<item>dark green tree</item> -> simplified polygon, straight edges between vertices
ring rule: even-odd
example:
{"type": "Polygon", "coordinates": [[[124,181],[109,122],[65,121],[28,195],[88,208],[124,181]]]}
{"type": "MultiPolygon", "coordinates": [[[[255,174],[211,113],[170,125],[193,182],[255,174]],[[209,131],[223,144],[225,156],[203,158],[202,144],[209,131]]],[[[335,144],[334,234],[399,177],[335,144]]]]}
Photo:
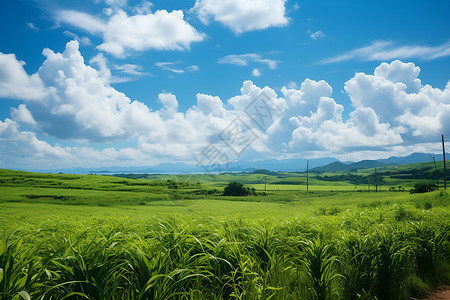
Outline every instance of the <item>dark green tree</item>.
{"type": "Polygon", "coordinates": [[[433,191],[437,189],[438,189],[437,185],[433,183],[427,182],[429,183],[419,183],[415,184],[413,189],[409,190],[411,194],[416,193],[425,193],[433,191]]]}
{"type": "Polygon", "coordinates": [[[244,188],[243,184],[236,182],[231,182],[225,187],[223,195],[226,196],[246,196],[248,193],[246,189],[244,188]]]}

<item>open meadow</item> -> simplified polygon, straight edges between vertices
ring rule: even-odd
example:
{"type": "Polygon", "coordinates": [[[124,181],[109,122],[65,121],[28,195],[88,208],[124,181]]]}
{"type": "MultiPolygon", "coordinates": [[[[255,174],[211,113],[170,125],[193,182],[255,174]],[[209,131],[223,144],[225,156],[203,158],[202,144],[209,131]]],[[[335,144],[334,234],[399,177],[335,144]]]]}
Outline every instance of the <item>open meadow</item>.
{"type": "Polygon", "coordinates": [[[211,175],[148,175],[142,174],[113,176],[45,174],[0,170],[0,299],[407,299],[422,297],[450,279],[450,196],[443,189],[426,193],[408,193],[414,184],[427,179],[396,178],[396,174],[381,173],[379,192],[375,193],[370,170],[351,175],[344,173],[310,174],[308,192],[305,173],[286,173],[266,174],[246,173],[211,175]],[[234,180],[254,189],[253,196],[223,196],[224,187],[234,180]]]}

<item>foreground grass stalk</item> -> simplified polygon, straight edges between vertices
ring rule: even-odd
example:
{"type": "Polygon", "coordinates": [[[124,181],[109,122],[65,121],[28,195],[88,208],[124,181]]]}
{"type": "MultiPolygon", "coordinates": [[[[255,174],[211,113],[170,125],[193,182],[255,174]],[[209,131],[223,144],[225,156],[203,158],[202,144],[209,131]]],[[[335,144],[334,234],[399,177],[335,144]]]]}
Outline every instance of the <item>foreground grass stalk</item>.
{"type": "Polygon", "coordinates": [[[337,257],[332,255],[332,246],[328,244],[324,244],[321,238],[310,240],[304,242],[304,252],[302,256],[299,260],[303,266],[309,279],[311,285],[312,297],[318,300],[332,299],[333,295],[335,295],[333,288],[333,284],[335,280],[339,275],[336,272],[337,257]]]}
{"type": "Polygon", "coordinates": [[[40,277],[43,271],[41,266],[37,265],[39,262],[35,260],[36,249],[25,247],[24,248],[21,239],[12,241],[12,235],[8,236],[4,231],[0,236],[0,299],[29,299],[34,295],[38,293],[42,287],[41,279],[40,277]]]}

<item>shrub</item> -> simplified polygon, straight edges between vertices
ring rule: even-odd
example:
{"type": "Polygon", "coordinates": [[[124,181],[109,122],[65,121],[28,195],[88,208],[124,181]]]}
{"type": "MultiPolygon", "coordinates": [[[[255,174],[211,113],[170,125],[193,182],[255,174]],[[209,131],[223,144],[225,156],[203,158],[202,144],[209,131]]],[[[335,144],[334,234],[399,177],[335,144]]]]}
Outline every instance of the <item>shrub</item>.
{"type": "Polygon", "coordinates": [[[244,188],[243,184],[236,182],[231,182],[225,187],[223,195],[226,196],[246,196],[248,193],[246,189],[244,188]]]}
{"type": "Polygon", "coordinates": [[[411,194],[416,193],[424,193],[433,191],[437,189],[438,188],[436,184],[432,183],[419,183],[415,184],[413,189],[409,190],[411,194]]]}

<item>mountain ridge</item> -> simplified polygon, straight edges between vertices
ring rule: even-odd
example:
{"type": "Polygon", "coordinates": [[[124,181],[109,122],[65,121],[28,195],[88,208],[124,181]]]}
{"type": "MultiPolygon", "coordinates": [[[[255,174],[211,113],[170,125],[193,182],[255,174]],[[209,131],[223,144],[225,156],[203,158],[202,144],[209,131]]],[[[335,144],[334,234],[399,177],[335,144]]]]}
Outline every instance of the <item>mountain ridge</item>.
{"type": "Polygon", "coordinates": [[[58,173],[60,172],[68,174],[106,174],[129,173],[175,174],[188,173],[208,173],[208,171],[217,172],[250,172],[259,169],[267,169],[273,171],[301,172],[306,170],[307,161],[309,161],[309,170],[312,172],[328,172],[339,171],[397,165],[433,161],[433,155],[436,161],[442,160],[442,154],[414,153],[403,157],[393,156],[386,159],[370,160],[363,160],[356,162],[343,162],[333,157],[318,158],[312,159],[295,158],[279,160],[275,159],[271,159],[256,161],[239,161],[230,163],[228,166],[222,166],[221,170],[216,169],[206,170],[201,166],[179,162],[175,163],[163,163],[151,166],[137,166],[121,167],[117,166],[93,168],[85,168],[81,167],[71,168],[29,170],[20,170],[44,173],[58,173]]]}

